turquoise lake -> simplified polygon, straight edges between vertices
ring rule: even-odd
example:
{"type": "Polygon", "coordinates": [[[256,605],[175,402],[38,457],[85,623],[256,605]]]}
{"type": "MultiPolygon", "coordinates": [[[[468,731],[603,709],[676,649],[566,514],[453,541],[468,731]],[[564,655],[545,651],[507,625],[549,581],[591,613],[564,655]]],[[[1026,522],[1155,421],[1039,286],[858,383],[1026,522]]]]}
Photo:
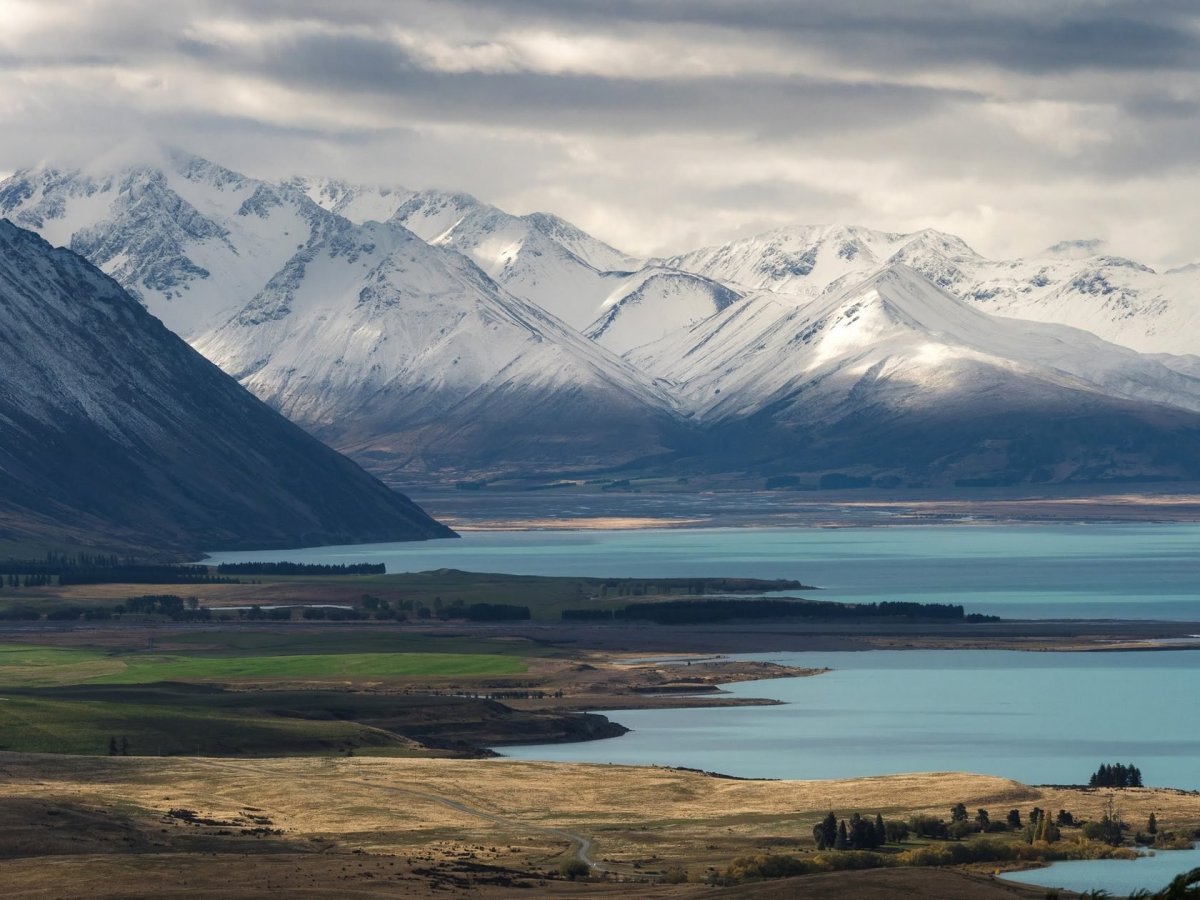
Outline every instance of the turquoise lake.
{"type": "Polygon", "coordinates": [[[614,711],[605,714],[634,731],[618,738],[580,743],[500,748],[505,755],[525,759],[683,766],[755,778],[831,779],[920,771],[966,771],[1004,776],[1034,784],[1083,784],[1101,762],[1131,761],[1140,767],[1147,785],[1200,790],[1200,701],[1194,690],[1200,669],[1200,651],[1074,653],[967,650],[767,653],[745,657],[834,670],[818,676],[741,683],[725,687],[731,695],[777,699],[785,705],[730,708],[614,711]]]}
{"type": "Polygon", "coordinates": [[[331,563],[382,562],[393,572],[448,568],[517,574],[613,576],[736,576],[795,579],[822,588],[811,597],[849,602],[887,599],[960,603],[968,610],[1015,618],[1137,618],[1200,621],[1200,525],[1081,525],[1018,525],[849,527],[845,528],[729,528],[568,531],[467,532],[458,540],[211,554],[210,562],[266,560],[331,563]]]}
{"type": "Polygon", "coordinates": [[[1136,860],[1093,860],[1056,862],[1045,868],[1011,873],[1001,876],[1005,880],[1039,886],[1069,890],[1079,893],[1091,890],[1106,890],[1116,896],[1125,896],[1139,889],[1158,890],[1167,885],[1177,875],[1200,866],[1200,847],[1189,850],[1162,852],[1136,860]]]}

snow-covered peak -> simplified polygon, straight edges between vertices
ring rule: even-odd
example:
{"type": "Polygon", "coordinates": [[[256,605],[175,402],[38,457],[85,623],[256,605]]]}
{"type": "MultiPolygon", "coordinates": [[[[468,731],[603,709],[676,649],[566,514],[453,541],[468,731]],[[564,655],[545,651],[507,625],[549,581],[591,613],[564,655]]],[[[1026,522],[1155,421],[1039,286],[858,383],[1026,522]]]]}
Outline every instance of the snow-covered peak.
{"type": "Polygon", "coordinates": [[[811,404],[814,412],[839,406],[869,385],[875,401],[886,394],[888,404],[937,405],[939,397],[986,396],[1010,380],[1047,395],[1070,391],[1162,404],[1190,410],[1200,410],[1200,381],[1150,358],[1110,344],[1075,328],[991,316],[955,297],[903,264],[890,264],[803,307],[779,303],[769,291],[750,297],[688,330],[631,352],[631,361],[667,382],[677,385],[685,407],[707,421],[739,419],[784,402],[811,404]]]}
{"type": "Polygon", "coordinates": [[[759,235],[676,257],[668,261],[675,267],[698,273],[736,287],[759,290],[773,290],[796,296],[812,296],[823,291],[832,283],[846,277],[864,273],[889,261],[904,262],[932,275],[946,271],[958,260],[976,258],[974,251],[956,237],[932,230],[906,234],[879,231],[859,226],[834,225],[784,227],[759,235]]]}
{"type": "Polygon", "coordinates": [[[541,215],[515,216],[463,193],[432,190],[418,192],[397,210],[394,219],[433,245],[452,248],[464,254],[513,294],[544,308],[576,329],[586,328],[602,311],[602,303],[628,271],[608,272],[587,261],[628,265],[628,259],[560,219],[541,215]]]}
{"type": "Polygon", "coordinates": [[[719,283],[697,275],[661,266],[649,265],[622,280],[602,303],[600,316],[583,331],[585,335],[618,354],[623,354],[635,348],[661,339],[717,313],[741,299],[741,294],[719,283]]]}
{"type": "Polygon", "coordinates": [[[561,217],[549,213],[535,212],[522,217],[527,222],[596,270],[603,272],[631,272],[642,267],[645,261],[626,254],[599,240],[561,217]]]}
{"type": "Polygon", "coordinates": [[[357,224],[361,224],[367,221],[386,221],[394,216],[398,208],[413,196],[413,191],[400,186],[385,186],[358,184],[341,179],[297,176],[282,182],[286,186],[298,190],[323,209],[337,214],[357,224]]]}
{"type": "Polygon", "coordinates": [[[1039,256],[1048,258],[1078,260],[1103,255],[1107,248],[1107,242],[1098,238],[1067,240],[1058,242],[1045,249],[1039,256]]]}
{"type": "Polygon", "coordinates": [[[619,454],[647,452],[657,446],[653,422],[669,419],[671,403],[633,368],[534,305],[508,293],[459,252],[426,243],[394,221],[356,226],[349,223],[297,254],[258,296],[223,326],[197,340],[197,348],[265,400],[332,443],[366,456],[381,471],[423,471],[438,454],[449,468],[468,458],[508,466],[525,454],[532,460],[556,453],[563,440],[584,448],[570,465],[595,464],[599,444],[619,454]],[[588,416],[628,423],[636,436],[621,450],[619,437],[582,427],[588,416]],[[551,434],[539,447],[537,435],[551,434]]]}
{"type": "Polygon", "coordinates": [[[196,156],[169,148],[158,148],[149,161],[130,162],[104,172],[94,163],[86,171],[45,168],[19,171],[0,185],[0,212],[21,226],[35,229],[53,244],[71,248],[112,276],[179,335],[190,336],[228,314],[260,290],[267,280],[302,246],[334,219],[297,189],[249,178],[196,156]]]}

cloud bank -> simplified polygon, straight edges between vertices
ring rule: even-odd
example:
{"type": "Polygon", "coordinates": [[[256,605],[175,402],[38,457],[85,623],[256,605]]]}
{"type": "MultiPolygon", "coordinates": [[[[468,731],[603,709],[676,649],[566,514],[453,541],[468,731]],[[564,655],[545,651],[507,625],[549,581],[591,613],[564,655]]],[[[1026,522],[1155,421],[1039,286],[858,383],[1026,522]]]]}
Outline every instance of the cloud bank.
{"type": "Polygon", "coordinates": [[[0,0],[0,170],[44,160],[81,162],[128,141],[168,141],[260,177],[312,172],[396,184],[461,188],[517,212],[553,210],[622,248],[645,254],[674,252],[786,224],[840,221],[898,230],[935,227],[958,233],[989,255],[1026,253],[1063,238],[1101,237],[1121,252],[1160,266],[1200,260],[1200,169],[1200,8],[1177,0],[951,0],[810,2],[791,0],[340,0],[191,0],[187,5],[127,0],[0,0]]]}

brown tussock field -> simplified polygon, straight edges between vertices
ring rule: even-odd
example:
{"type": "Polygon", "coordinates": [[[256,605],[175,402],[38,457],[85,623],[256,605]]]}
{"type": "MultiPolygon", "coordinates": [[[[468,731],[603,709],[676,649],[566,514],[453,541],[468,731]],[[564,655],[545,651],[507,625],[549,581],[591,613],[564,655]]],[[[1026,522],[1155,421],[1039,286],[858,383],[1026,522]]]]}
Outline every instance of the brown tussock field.
{"type": "MultiPolygon", "coordinates": [[[[205,896],[322,895],[411,896],[468,889],[477,897],[537,887],[537,897],[614,891],[613,879],[637,880],[636,896],[688,896],[700,887],[645,884],[671,866],[683,866],[694,879],[742,854],[809,850],[812,825],[830,809],[845,817],[855,810],[897,818],[925,812],[945,817],[956,802],[1001,816],[1011,808],[1067,809],[1077,816],[1099,819],[1111,797],[1129,822],[1142,823],[1152,810],[1166,829],[1200,824],[1200,794],[1155,789],[1097,790],[1027,786],[1007,779],[960,773],[911,774],[836,781],[742,781],[671,769],[490,760],[332,758],[245,760],[77,757],[10,754],[0,758],[0,848],[0,874],[8,896],[57,896],[85,872],[107,871],[117,893],[89,896],[141,896],[138,878],[154,883],[150,897],[188,890],[205,896]],[[587,858],[611,883],[580,886],[553,880],[535,884],[574,857],[587,858]],[[249,873],[239,889],[214,878],[213,870],[249,873]]],[[[812,893],[777,894],[783,885],[723,889],[729,897],[838,896],[818,888],[862,878],[859,896],[891,897],[920,869],[806,876],[796,883],[812,893]]],[[[1011,888],[955,871],[928,875],[926,896],[988,897],[1011,888]]]]}

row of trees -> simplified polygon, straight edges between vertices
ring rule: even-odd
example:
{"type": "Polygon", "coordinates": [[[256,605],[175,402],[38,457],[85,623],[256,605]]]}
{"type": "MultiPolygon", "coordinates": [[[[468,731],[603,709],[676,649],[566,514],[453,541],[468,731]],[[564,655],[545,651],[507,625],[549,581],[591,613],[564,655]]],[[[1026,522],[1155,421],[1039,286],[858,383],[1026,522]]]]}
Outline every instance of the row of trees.
{"type": "Polygon", "coordinates": [[[1132,787],[1143,787],[1142,774],[1139,768],[1131,764],[1114,763],[1116,764],[1101,764],[1089,781],[1089,787],[1131,788],[1132,787]]]}
{"type": "Polygon", "coordinates": [[[328,575],[379,575],[386,574],[386,565],[365,563],[353,564],[318,564],[283,562],[244,562],[240,563],[224,563],[217,566],[218,574],[243,575],[321,576],[328,575]]]}
{"type": "Polygon", "coordinates": [[[902,835],[894,827],[892,833],[893,837],[889,839],[888,824],[903,826],[903,823],[886,823],[878,812],[873,819],[863,816],[857,812],[853,813],[848,822],[844,819],[839,821],[831,810],[822,821],[813,827],[813,837],[819,850],[868,850],[878,848],[891,840],[896,841],[903,840],[907,833],[907,827],[902,835]]]}
{"type": "Polygon", "coordinates": [[[6,586],[11,588],[22,587],[38,587],[53,584],[54,576],[42,573],[20,575],[16,573],[11,573],[0,576],[0,587],[6,586]]]}
{"type": "Polygon", "coordinates": [[[847,820],[839,821],[832,811],[813,828],[813,838],[819,850],[872,850],[885,844],[903,842],[911,833],[922,838],[941,840],[960,840],[974,834],[1025,830],[1031,840],[1058,840],[1058,824],[1074,824],[1073,816],[1064,810],[1059,811],[1057,819],[1036,808],[1030,811],[1028,825],[1023,823],[1020,809],[1011,809],[1003,820],[993,820],[988,810],[980,808],[971,815],[963,803],[951,808],[949,821],[937,816],[920,814],[912,816],[907,822],[895,820],[887,821],[878,813],[871,819],[856,812],[847,820]]]}
{"type": "Polygon", "coordinates": [[[688,624],[711,623],[742,619],[772,619],[795,618],[827,620],[853,620],[873,618],[912,618],[957,621],[982,621],[996,618],[976,615],[966,616],[962,605],[892,601],[852,604],[803,600],[761,599],[750,600],[728,599],[693,599],[632,604],[618,609],[583,608],[562,610],[561,617],[564,621],[595,621],[612,619],[650,621],[660,624],[688,624]]]}

